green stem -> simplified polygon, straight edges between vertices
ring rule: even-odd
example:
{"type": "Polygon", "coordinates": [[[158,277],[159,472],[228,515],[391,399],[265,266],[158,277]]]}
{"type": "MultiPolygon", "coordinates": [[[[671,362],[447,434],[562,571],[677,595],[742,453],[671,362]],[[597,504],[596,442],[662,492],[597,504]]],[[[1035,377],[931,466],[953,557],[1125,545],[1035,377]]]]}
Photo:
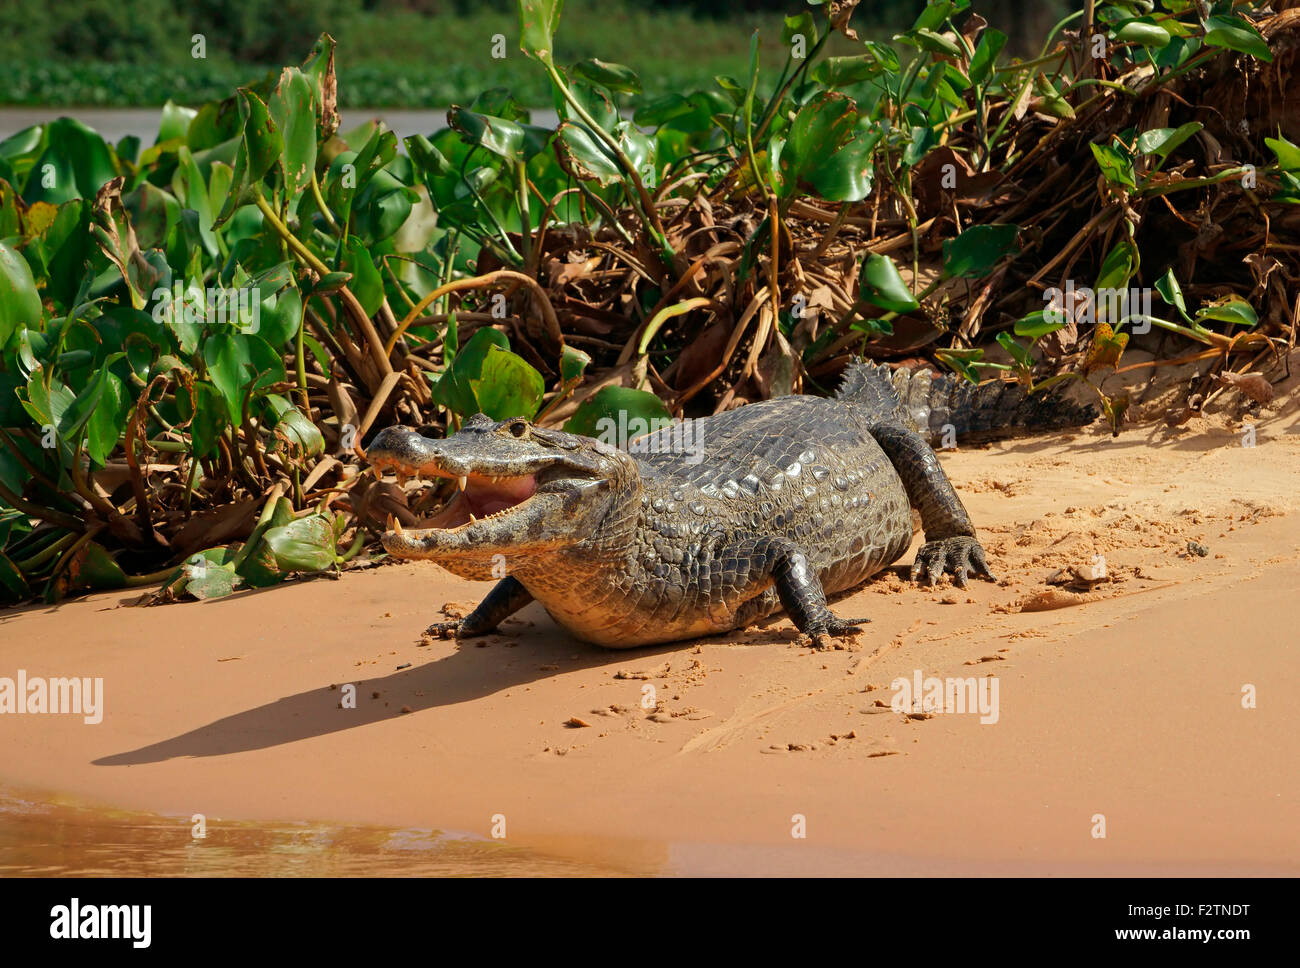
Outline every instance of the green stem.
{"type": "Polygon", "coordinates": [[[597,123],[576,98],[550,58],[546,58],[543,63],[552,80],[574,112],[590,131],[606,145],[636,191],[648,227],[665,254],[671,257],[673,253],[653,202],[635,166],[623,151],[614,137],[597,123]]]}
{"type": "Polygon", "coordinates": [[[77,540],[78,535],[70,533],[59,538],[43,549],[26,560],[12,562],[20,572],[27,573],[38,567],[51,558],[58,554],[72,543],[77,540]]]}
{"type": "Polygon", "coordinates": [[[141,587],[154,584],[162,581],[177,571],[176,567],[169,567],[153,573],[141,575],[126,575],[124,587],[130,588],[141,587]]]}
{"type": "Polygon", "coordinates": [[[0,482],[0,500],[16,510],[20,511],[30,517],[35,517],[62,528],[79,533],[84,530],[83,522],[69,514],[32,504],[9,490],[4,484],[0,482]]]}
{"type": "Polygon", "coordinates": [[[262,213],[265,220],[269,222],[277,233],[297,255],[322,277],[328,275],[331,270],[313,253],[301,242],[295,237],[262,195],[259,189],[255,189],[254,196],[254,202],[262,213]]]}
{"type": "Polygon", "coordinates": [[[310,184],[313,195],[319,210],[332,232],[337,235],[341,235],[341,230],[334,218],[323,198],[318,180],[315,172],[313,169],[310,184]]]}
{"type": "Polygon", "coordinates": [[[307,384],[305,360],[305,343],[304,339],[306,324],[305,312],[301,317],[296,337],[296,362],[297,376],[303,414],[310,420],[311,414],[309,396],[307,384]]]}
{"type": "Polygon", "coordinates": [[[364,529],[358,527],[352,543],[348,550],[338,558],[338,562],[341,563],[351,560],[361,549],[364,545],[365,541],[365,534],[364,529]]]}
{"type": "Polygon", "coordinates": [[[521,253],[524,266],[529,268],[532,244],[527,170],[525,162],[519,160],[516,164],[516,176],[518,184],[518,203],[520,212],[521,228],[521,253]]]}
{"type": "MultiPolygon", "coordinates": [[[[1150,188],[1139,188],[1137,194],[1143,197],[1158,197],[1177,191],[1199,187],[1237,178],[1246,172],[1246,167],[1236,167],[1212,176],[1203,176],[1179,180],[1150,188]]],[[[1270,173],[1278,166],[1273,165],[1257,170],[1266,173],[1270,173]]]]}

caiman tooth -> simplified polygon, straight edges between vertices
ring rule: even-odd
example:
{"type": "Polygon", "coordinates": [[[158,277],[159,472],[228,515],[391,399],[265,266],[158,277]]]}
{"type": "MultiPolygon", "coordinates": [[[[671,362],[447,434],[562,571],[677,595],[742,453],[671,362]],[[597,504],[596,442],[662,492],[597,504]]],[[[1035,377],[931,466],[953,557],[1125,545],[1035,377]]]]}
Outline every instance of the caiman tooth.
{"type": "Polygon", "coordinates": [[[467,475],[462,475],[458,477],[458,489],[461,491],[465,491],[467,484],[467,475]]]}
{"type": "Polygon", "coordinates": [[[470,523],[476,523],[478,519],[475,516],[472,511],[469,513],[470,523]]]}

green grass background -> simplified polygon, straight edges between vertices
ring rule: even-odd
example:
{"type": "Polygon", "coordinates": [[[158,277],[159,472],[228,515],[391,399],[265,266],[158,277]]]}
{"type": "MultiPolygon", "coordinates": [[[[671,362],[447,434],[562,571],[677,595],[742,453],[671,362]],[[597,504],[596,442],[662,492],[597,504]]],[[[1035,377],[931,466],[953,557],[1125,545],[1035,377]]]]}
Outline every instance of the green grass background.
{"type": "MultiPolygon", "coordinates": [[[[344,106],[436,108],[468,100],[485,88],[505,86],[527,104],[548,105],[551,91],[541,68],[519,53],[515,4],[502,0],[460,3],[449,0],[239,0],[192,0],[181,6],[171,0],[4,0],[0,5],[0,104],[66,106],[153,106],[171,99],[186,105],[228,96],[235,86],[257,79],[268,69],[299,62],[322,30],[336,36],[340,102],[344,106]],[[492,37],[504,33],[507,55],[503,61],[491,58],[492,37]],[[192,57],[193,34],[203,33],[207,57],[192,57]]],[[[557,58],[562,64],[589,57],[627,64],[640,73],[648,96],[711,85],[714,75],[746,76],[751,31],[761,29],[764,73],[778,71],[787,51],[781,42],[782,15],[808,8],[799,0],[749,0],[776,9],[746,10],[747,4],[712,4],[713,16],[682,0],[672,9],[660,5],[675,0],[567,0],[557,37],[557,58]]],[[[912,20],[922,0],[880,0],[862,5],[853,22],[867,35],[885,37],[912,20]]],[[[837,35],[832,53],[857,53],[862,48],[837,35]]]]}

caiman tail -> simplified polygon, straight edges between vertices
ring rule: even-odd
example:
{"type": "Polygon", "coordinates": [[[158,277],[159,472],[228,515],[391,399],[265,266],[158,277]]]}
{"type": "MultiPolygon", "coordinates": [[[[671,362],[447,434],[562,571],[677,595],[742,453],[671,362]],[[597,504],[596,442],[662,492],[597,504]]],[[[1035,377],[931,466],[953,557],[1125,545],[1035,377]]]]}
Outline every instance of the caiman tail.
{"type": "Polygon", "coordinates": [[[948,428],[958,436],[994,437],[1086,426],[1098,417],[1097,408],[1072,402],[1058,393],[1029,393],[1021,383],[995,380],[975,385],[955,374],[934,374],[928,370],[894,369],[858,359],[847,368],[836,397],[847,402],[865,405],[881,413],[891,412],[906,425],[913,426],[931,442],[940,440],[948,428]]]}

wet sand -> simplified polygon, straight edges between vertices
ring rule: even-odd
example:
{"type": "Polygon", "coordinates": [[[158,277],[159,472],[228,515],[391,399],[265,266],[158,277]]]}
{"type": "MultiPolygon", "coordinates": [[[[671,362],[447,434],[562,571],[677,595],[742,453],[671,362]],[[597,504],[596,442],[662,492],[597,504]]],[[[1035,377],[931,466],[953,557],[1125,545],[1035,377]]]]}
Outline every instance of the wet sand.
{"type": "Polygon", "coordinates": [[[1282,398],[1256,419],[1255,446],[1244,447],[1242,424],[1229,416],[1131,429],[1117,439],[1099,429],[942,453],[1002,582],[919,589],[891,570],[833,607],[875,619],[846,651],[804,649],[788,621],[692,643],[612,653],[571,640],[534,604],[487,640],[429,641],[419,634],[447,601],[470,607],[487,589],[426,564],[401,563],[209,602],[150,608],[123,607],[138,594],[114,593],[0,614],[0,676],[103,676],[106,713],[98,726],[67,715],[0,715],[0,785],[174,818],[177,842],[189,841],[189,816],[203,812],[215,837],[226,823],[345,825],[458,832],[590,873],[1137,874],[1300,873],[1300,666],[1293,613],[1300,560],[1300,408],[1282,398]],[[921,676],[997,678],[997,722],[983,725],[978,714],[894,712],[891,682],[921,676]],[[1074,566],[1090,590],[1073,592],[1047,579],[1074,566]],[[347,684],[356,686],[356,709],[339,707],[347,684]]]}

